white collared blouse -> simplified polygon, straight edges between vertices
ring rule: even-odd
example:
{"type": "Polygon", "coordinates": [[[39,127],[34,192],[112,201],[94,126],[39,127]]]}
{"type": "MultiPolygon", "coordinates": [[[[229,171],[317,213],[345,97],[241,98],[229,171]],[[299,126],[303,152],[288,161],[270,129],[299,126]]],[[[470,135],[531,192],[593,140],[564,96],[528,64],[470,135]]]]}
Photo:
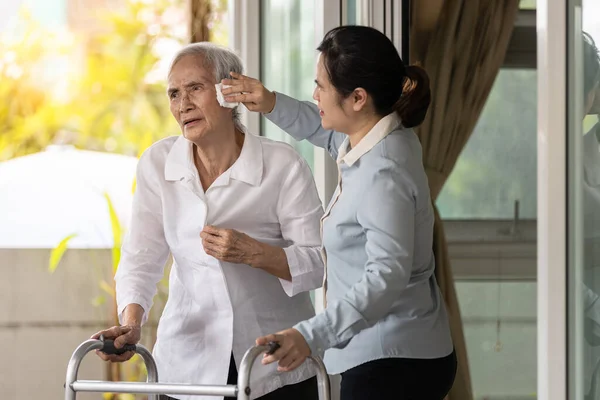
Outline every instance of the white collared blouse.
{"type": "MultiPolygon", "coordinates": [[[[238,368],[243,354],[255,343],[255,338],[287,328],[315,315],[308,291],[322,285],[323,265],[320,253],[319,221],[323,211],[311,172],[307,164],[289,145],[247,133],[238,160],[204,192],[193,159],[193,144],[182,136],[167,138],[156,143],[143,154],[139,162],[130,229],[123,243],[121,261],[115,278],[119,316],[128,304],[137,303],[147,312],[151,306],[169,254],[173,255],[174,262],[169,279],[169,297],[159,324],[154,352],[161,382],[205,384],[225,384],[232,351],[238,368]],[[245,265],[222,262],[205,254],[199,234],[206,224],[240,231],[259,241],[284,248],[292,276],[291,282],[280,279],[261,270],[245,265]]],[[[251,376],[252,398],[258,397],[287,384],[296,383],[314,375],[305,365],[290,373],[278,373],[275,365],[267,366],[257,365],[251,376]]],[[[192,397],[173,396],[184,400],[192,397]]]]}

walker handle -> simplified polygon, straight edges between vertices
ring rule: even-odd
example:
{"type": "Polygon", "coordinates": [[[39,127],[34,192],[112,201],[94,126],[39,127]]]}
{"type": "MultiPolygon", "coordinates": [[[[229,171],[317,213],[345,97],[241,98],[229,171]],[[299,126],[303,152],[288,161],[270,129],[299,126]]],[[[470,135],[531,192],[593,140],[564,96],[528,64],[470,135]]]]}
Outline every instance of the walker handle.
{"type": "Polygon", "coordinates": [[[114,340],[109,339],[105,339],[103,335],[99,336],[99,340],[103,342],[103,347],[99,350],[104,353],[110,355],[121,355],[129,351],[136,352],[137,348],[135,344],[127,344],[120,348],[116,348],[114,344],[114,340]]]}

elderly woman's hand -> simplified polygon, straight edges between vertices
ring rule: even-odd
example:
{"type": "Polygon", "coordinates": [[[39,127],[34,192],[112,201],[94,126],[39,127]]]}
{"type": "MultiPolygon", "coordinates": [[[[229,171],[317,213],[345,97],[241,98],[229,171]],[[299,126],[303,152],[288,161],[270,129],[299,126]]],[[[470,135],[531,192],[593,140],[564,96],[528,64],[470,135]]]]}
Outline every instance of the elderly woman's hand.
{"type": "Polygon", "coordinates": [[[261,253],[261,243],[243,233],[230,229],[224,229],[206,225],[200,235],[205,252],[209,255],[226,262],[252,265],[257,255],[261,253]]]}
{"type": "MultiPolygon", "coordinates": [[[[114,326],[111,328],[98,332],[90,337],[93,339],[99,339],[102,334],[105,338],[114,340],[114,346],[118,349],[127,344],[136,344],[140,341],[141,335],[141,327],[136,325],[126,325],[122,326],[114,326]]],[[[108,354],[104,353],[100,350],[96,350],[96,354],[102,359],[106,361],[117,362],[123,362],[132,358],[135,353],[131,351],[128,351],[120,355],[108,354]]]]}
{"type": "Polygon", "coordinates": [[[311,355],[311,351],[305,339],[300,332],[292,328],[280,332],[276,334],[267,335],[256,340],[256,345],[266,345],[270,342],[277,342],[281,347],[270,355],[265,354],[262,363],[264,365],[279,361],[278,366],[279,371],[287,372],[295,369],[303,363],[307,357],[311,355]]]}
{"type": "Polygon", "coordinates": [[[263,113],[270,113],[275,106],[276,98],[275,94],[264,87],[260,81],[237,73],[231,72],[232,79],[224,79],[220,82],[224,85],[228,85],[232,87],[222,89],[222,92],[227,102],[240,102],[244,104],[248,110],[263,113]]]}

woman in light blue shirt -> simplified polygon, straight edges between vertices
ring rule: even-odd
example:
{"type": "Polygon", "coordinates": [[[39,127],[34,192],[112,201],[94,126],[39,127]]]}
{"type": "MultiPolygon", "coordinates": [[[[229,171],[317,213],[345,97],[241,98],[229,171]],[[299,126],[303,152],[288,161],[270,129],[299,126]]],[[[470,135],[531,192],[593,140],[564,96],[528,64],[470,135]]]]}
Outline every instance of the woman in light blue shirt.
{"type": "Polygon", "coordinates": [[[233,86],[223,91],[229,101],[242,101],[250,110],[264,113],[268,119],[298,140],[305,139],[327,150],[337,161],[340,181],[322,220],[323,257],[326,264],[326,306],[324,312],[285,331],[257,339],[260,345],[274,340],[282,346],[273,355],[264,357],[263,364],[278,362],[280,371],[288,371],[300,366],[309,354],[323,355],[329,373],[342,375],[341,400],[390,399],[442,400],[451,388],[456,373],[456,362],[446,310],[434,273],[435,263],[432,248],[434,216],[419,140],[412,128],[423,121],[430,103],[429,81],[425,70],[415,66],[405,66],[393,44],[385,35],[370,27],[346,26],[335,28],[327,34],[318,48],[320,52],[314,97],[317,103],[299,101],[278,93],[270,92],[257,80],[236,74],[222,83],[233,86]]]}

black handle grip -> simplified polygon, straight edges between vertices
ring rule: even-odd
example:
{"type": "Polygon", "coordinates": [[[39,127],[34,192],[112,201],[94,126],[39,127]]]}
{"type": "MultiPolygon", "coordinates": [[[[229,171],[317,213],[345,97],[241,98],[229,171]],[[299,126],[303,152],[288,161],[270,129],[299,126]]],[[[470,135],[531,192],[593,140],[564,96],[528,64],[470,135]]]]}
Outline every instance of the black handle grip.
{"type": "Polygon", "coordinates": [[[271,355],[275,352],[280,348],[280,344],[277,342],[270,342],[267,344],[269,348],[266,354],[271,355]]]}
{"type": "Polygon", "coordinates": [[[103,342],[103,347],[99,350],[104,353],[110,355],[121,355],[129,351],[136,352],[136,345],[132,344],[126,344],[121,348],[117,349],[114,345],[114,341],[110,339],[105,339],[102,334],[99,339],[99,340],[103,342]]]}

